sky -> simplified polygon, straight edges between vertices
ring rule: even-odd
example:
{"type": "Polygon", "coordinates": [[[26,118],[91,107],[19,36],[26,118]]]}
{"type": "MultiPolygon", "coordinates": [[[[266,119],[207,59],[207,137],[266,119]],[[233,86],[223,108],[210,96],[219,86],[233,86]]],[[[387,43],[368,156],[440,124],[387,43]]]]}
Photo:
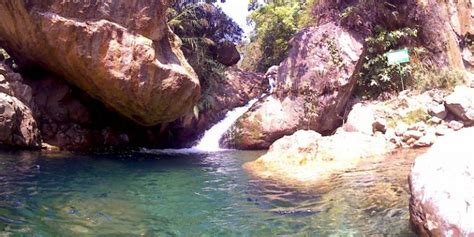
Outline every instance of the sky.
{"type": "Polygon", "coordinates": [[[252,30],[252,27],[247,25],[247,17],[250,13],[248,11],[248,0],[226,0],[226,3],[220,3],[220,1],[217,5],[221,7],[225,13],[231,17],[235,22],[239,24],[244,31],[247,36],[252,30]]]}

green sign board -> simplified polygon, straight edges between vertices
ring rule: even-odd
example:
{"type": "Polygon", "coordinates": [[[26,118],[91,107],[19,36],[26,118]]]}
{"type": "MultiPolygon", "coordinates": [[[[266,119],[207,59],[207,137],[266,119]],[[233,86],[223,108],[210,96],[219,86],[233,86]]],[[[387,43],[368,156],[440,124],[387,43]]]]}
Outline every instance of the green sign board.
{"type": "Polygon", "coordinates": [[[388,65],[397,65],[410,62],[410,58],[408,49],[406,48],[398,50],[392,51],[391,51],[385,54],[387,58],[388,62],[388,65]]]}

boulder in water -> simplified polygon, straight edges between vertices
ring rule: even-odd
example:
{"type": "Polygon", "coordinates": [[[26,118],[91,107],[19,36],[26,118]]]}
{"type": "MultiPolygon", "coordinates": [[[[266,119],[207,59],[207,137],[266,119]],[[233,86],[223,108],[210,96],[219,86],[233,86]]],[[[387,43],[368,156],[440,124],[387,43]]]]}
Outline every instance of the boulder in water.
{"type": "Polygon", "coordinates": [[[344,170],[353,167],[359,162],[364,159],[383,155],[393,150],[394,146],[388,142],[382,137],[376,137],[356,132],[341,132],[332,136],[324,137],[315,131],[300,130],[290,136],[286,136],[276,141],[265,155],[253,162],[245,164],[245,168],[257,176],[275,179],[290,183],[295,182],[309,183],[319,181],[328,177],[336,172],[344,170]]]}
{"type": "Polygon", "coordinates": [[[474,139],[474,128],[468,128],[458,132],[452,133],[439,140],[427,153],[416,159],[410,175],[410,187],[411,191],[410,206],[410,220],[415,231],[421,236],[474,236],[474,154],[472,148],[472,142],[474,139]]]}
{"type": "Polygon", "coordinates": [[[0,1],[0,36],[5,47],[23,66],[38,65],[57,74],[124,116],[140,125],[151,126],[175,120],[191,110],[200,97],[200,87],[198,78],[185,59],[180,49],[180,40],[168,29],[166,14],[169,1],[140,0],[136,1],[123,0],[105,1],[63,1],[59,0],[37,1],[17,0],[17,1],[0,1]]]}
{"type": "Polygon", "coordinates": [[[227,134],[223,143],[226,147],[241,149],[266,149],[276,140],[286,135],[290,135],[301,129],[309,129],[324,133],[329,133],[335,130],[342,122],[340,115],[343,111],[352,92],[357,79],[357,74],[363,49],[363,40],[351,32],[333,23],[329,23],[316,27],[306,29],[296,35],[292,42],[288,57],[279,67],[276,79],[276,91],[268,98],[259,102],[237,122],[227,134]]]}

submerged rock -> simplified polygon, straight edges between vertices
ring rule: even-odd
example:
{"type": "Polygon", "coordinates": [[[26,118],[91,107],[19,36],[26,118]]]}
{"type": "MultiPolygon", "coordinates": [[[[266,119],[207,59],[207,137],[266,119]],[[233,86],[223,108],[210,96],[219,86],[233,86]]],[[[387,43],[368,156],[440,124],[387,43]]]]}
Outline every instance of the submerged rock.
{"type": "Polygon", "coordinates": [[[228,147],[242,149],[266,149],[276,140],[283,136],[291,134],[301,129],[309,129],[324,133],[329,133],[335,130],[342,122],[341,113],[344,109],[355,85],[360,58],[362,54],[363,42],[358,36],[343,28],[333,23],[329,23],[313,28],[306,29],[296,35],[292,42],[288,57],[279,67],[276,79],[276,90],[272,95],[256,104],[249,112],[244,115],[228,133],[223,143],[228,147]]]}
{"type": "Polygon", "coordinates": [[[272,144],[268,153],[253,162],[245,164],[245,168],[254,174],[261,177],[267,177],[284,181],[285,182],[298,182],[309,183],[318,181],[328,177],[336,172],[345,170],[352,167],[362,160],[371,157],[383,155],[393,150],[394,146],[388,142],[382,137],[376,137],[356,132],[341,132],[335,135],[327,137],[322,137],[319,133],[312,131],[301,130],[290,136],[286,136],[278,140],[272,144]]]}
{"type": "Polygon", "coordinates": [[[424,155],[416,159],[410,175],[410,187],[411,191],[410,206],[410,219],[414,229],[420,236],[474,236],[474,154],[472,148],[472,142],[474,139],[474,128],[469,128],[458,132],[450,134],[440,140],[424,155]]]}
{"type": "Polygon", "coordinates": [[[41,1],[0,1],[0,36],[7,50],[19,60],[21,65],[38,65],[57,74],[124,116],[142,125],[151,126],[160,123],[173,121],[192,109],[199,98],[200,90],[199,81],[193,70],[186,61],[180,49],[180,41],[169,29],[166,22],[166,12],[169,1],[140,0],[136,1],[121,0],[109,1],[63,1],[59,0],[41,1]]]}

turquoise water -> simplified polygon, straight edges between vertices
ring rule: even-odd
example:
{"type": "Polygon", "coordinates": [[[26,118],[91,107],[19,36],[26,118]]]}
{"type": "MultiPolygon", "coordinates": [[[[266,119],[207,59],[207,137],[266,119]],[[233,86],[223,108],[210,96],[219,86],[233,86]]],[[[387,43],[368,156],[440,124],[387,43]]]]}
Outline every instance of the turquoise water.
{"type": "Polygon", "coordinates": [[[272,181],[256,179],[242,169],[242,164],[257,158],[261,152],[224,152],[212,154],[169,156],[137,153],[80,155],[66,154],[47,155],[38,153],[24,152],[20,153],[0,153],[0,236],[272,236],[276,235],[307,236],[362,236],[375,234],[401,236],[413,235],[409,229],[408,220],[408,210],[407,175],[413,159],[409,154],[397,154],[380,161],[369,161],[352,170],[341,172],[322,185],[315,187],[297,187],[285,186],[272,181]]]}

